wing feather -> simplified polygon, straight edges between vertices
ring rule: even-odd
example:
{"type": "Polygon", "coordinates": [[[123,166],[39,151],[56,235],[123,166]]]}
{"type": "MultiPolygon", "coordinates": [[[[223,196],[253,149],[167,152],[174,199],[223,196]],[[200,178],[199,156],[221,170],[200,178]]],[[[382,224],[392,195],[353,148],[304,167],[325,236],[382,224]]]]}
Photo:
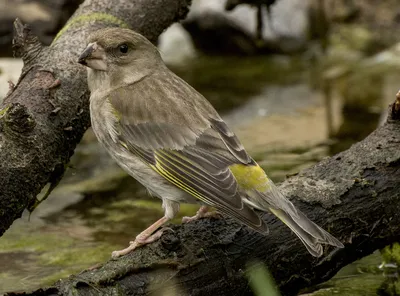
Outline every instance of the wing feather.
{"type": "Polygon", "coordinates": [[[169,75],[148,81],[149,76],[137,84],[128,86],[129,90],[116,90],[110,93],[109,100],[114,112],[119,119],[115,126],[119,140],[128,150],[136,155],[161,175],[176,186],[206,203],[234,217],[257,230],[265,232],[267,228],[260,218],[248,205],[243,203],[236,179],[229,168],[231,164],[244,162],[248,163],[252,161],[234,134],[230,132],[216,112],[206,100],[178,77],[169,75]],[[157,88],[157,99],[149,96],[154,93],[147,90],[144,84],[157,88]],[[204,115],[218,118],[213,121],[204,115]],[[179,79],[177,88],[177,81],[167,81],[171,79],[179,79]],[[148,112],[148,108],[153,108],[152,112],[148,112]],[[196,99],[189,97],[195,95],[196,99]]]}
{"type": "Polygon", "coordinates": [[[240,163],[247,164],[256,164],[252,159],[247,153],[235,134],[231,131],[229,129],[225,122],[221,119],[217,120],[215,119],[211,119],[212,126],[219,134],[226,146],[229,150],[236,158],[240,163]]]}
{"type": "MultiPolygon", "coordinates": [[[[223,172],[215,176],[208,174],[205,176],[204,171],[198,169],[198,165],[194,166],[187,162],[185,166],[182,165],[181,158],[173,160],[171,156],[171,151],[161,150],[156,152],[156,158],[157,162],[156,167],[163,174],[167,173],[167,179],[176,184],[183,190],[191,194],[206,203],[236,218],[246,224],[259,231],[266,232],[267,228],[263,222],[255,212],[242,202],[240,195],[241,194],[237,189],[237,185],[236,181],[228,168],[223,172]]],[[[179,157],[182,155],[173,150],[172,155],[179,157]]]]}

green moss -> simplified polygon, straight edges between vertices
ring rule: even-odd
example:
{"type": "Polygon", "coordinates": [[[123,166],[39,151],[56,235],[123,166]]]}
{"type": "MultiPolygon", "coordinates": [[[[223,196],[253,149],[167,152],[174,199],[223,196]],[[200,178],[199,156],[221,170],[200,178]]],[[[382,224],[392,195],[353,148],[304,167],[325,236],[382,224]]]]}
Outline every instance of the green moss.
{"type": "Polygon", "coordinates": [[[58,248],[58,249],[52,252],[48,252],[40,255],[38,259],[42,265],[48,265],[67,266],[76,265],[77,261],[81,265],[86,266],[107,260],[115,246],[113,247],[109,245],[103,243],[98,245],[88,244],[86,249],[81,247],[77,248],[72,245],[67,248],[62,249],[58,248]]]}
{"type": "Polygon", "coordinates": [[[72,246],[69,248],[63,249],[59,249],[53,252],[42,253],[38,258],[38,262],[43,266],[50,266],[59,267],[57,272],[52,273],[51,275],[44,277],[41,281],[43,285],[51,284],[60,279],[79,272],[100,262],[103,262],[109,259],[112,251],[117,248],[103,243],[93,247],[93,244],[89,244],[86,248],[72,246]]]}
{"type": "Polygon", "coordinates": [[[28,287],[33,288],[54,283],[57,280],[79,272],[100,262],[103,262],[110,258],[111,251],[118,249],[119,246],[110,244],[100,241],[93,243],[82,237],[82,235],[89,235],[84,231],[80,235],[78,227],[77,231],[72,231],[76,237],[66,235],[65,228],[51,229],[44,227],[34,229],[22,223],[13,226],[12,231],[8,231],[0,240],[0,254],[7,257],[7,254],[14,254],[14,257],[19,259],[5,263],[9,271],[6,273],[0,273],[0,295],[3,291],[1,285],[5,285],[4,289],[11,290],[20,289],[22,284],[28,287]],[[38,266],[41,272],[36,272],[38,266]]]}
{"type": "Polygon", "coordinates": [[[325,287],[313,293],[309,294],[309,296],[329,296],[333,295],[350,296],[373,296],[377,295],[376,291],[380,288],[384,277],[378,277],[373,275],[367,274],[363,274],[365,275],[351,276],[344,278],[340,278],[336,280],[329,281],[328,283],[324,284],[325,287]]]}
{"type": "Polygon", "coordinates": [[[399,267],[400,265],[400,245],[399,243],[395,243],[389,246],[388,246],[381,250],[381,252],[383,259],[384,263],[396,263],[399,267]]]}
{"type": "Polygon", "coordinates": [[[2,109],[0,109],[0,117],[4,115],[7,111],[9,109],[9,105],[8,107],[6,107],[2,109]]]}
{"type": "Polygon", "coordinates": [[[70,27],[75,26],[81,26],[85,25],[89,23],[96,22],[106,23],[114,25],[118,25],[120,27],[125,28],[129,28],[130,26],[124,21],[118,18],[113,15],[105,13],[101,13],[93,12],[92,13],[84,14],[71,19],[59,32],[54,39],[52,44],[54,44],[70,27]]]}
{"type": "Polygon", "coordinates": [[[362,296],[377,295],[377,291],[382,288],[382,286],[386,280],[382,272],[378,267],[382,260],[379,252],[376,252],[343,268],[339,271],[337,275],[327,282],[317,286],[318,290],[312,293],[306,295],[313,296],[328,296],[332,295],[355,296],[362,296]]]}
{"type": "Polygon", "coordinates": [[[78,263],[84,265],[85,265],[99,261],[103,261],[108,258],[110,251],[115,247],[104,243],[97,245],[90,243],[83,245],[81,241],[78,248],[77,245],[77,239],[65,235],[61,232],[57,233],[52,232],[44,233],[39,233],[36,231],[20,235],[14,235],[15,232],[6,233],[2,238],[0,242],[0,253],[15,252],[31,252],[37,255],[36,259],[40,261],[42,265],[65,265],[65,266],[78,263]]]}
{"type": "Polygon", "coordinates": [[[56,246],[60,248],[68,247],[72,245],[74,241],[72,238],[65,236],[58,236],[53,233],[45,233],[43,234],[35,232],[25,233],[21,235],[14,232],[8,232],[4,234],[0,241],[0,253],[21,251],[38,252],[43,252],[51,250],[56,246]]]}

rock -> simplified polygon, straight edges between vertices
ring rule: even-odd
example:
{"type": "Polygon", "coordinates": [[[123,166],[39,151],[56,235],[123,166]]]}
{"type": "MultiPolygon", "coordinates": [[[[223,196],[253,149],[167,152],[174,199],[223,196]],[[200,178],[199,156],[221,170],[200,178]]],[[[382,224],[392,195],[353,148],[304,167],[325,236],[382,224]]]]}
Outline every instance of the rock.
{"type": "Polygon", "coordinates": [[[196,53],[195,49],[190,36],[188,32],[184,29],[180,23],[175,23],[168,28],[164,33],[160,35],[158,42],[158,46],[162,56],[163,60],[168,64],[172,64],[177,65],[183,63],[187,59],[195,57],[196,53]]]}
{"type": "Polygon", "coordinates": [[[211,11],[192,18],[186,21],[182,22],[183,26],[189,33],[192,37],[193,42],[196,48],[207,54],[224,54],[251,55],[255,54],[258,50],[258,47],[254,37],[252,36],[251,32],[247,32],[233,20],[225,15],[211,11]]]}
{"type": "MultiPolygon", "coordinates": [[[[272,18],[271,23],[268,19],[270,16],[267,15],[266,8],[263,12],[263,18],[265,25],[262,34],[263,39],[268,40],[274,39],[278,36],[289,36],[295,38],[302,38],[306,36],[307,24],[307,12],[309,5],[309,0],[278,0],[271,8],[271,16],[272,18]]],[[[210,12],[217,13],[224,16],[234,22],[245,32],[254,37],[256,36],[256,9],[254,6],[244,5],[239,5],[232,11],[225,11],[226,1],[200,0],[194,0],[190,11],[187,20],[197,18],[210,12]]]]}
{"type": "MultiPolygon", "coordinates": [[[[232,1],[194,0],[187,19],[182,22],[182,27],[190,34],[192,42],[184,37],[185,44],[193,43],[195,47],[203,53],[210,54],[252,55],[260,53],[293,53],[304,49],[307,37],[307,17],[308,1],[300,0],[280,0],[272,6],[272,17],[271,21],[265,6],[262,10],[263,21],[262,40],[258,40],[256,31],[257,23],[257,8],[252,5],[238,5],[232,1]],[[232,11],[226,11],[226,5],[228,5],[232,11]]],[[[177,35],[177,31],[183,28],[171,27],[161,36],[163,46],[173,49],[174,45],[166,45],[167,43],[174,44],[175,39],[168,36],[177,35]]],[[[181,42],[175,47],[181,49],[181,42]]],[[[187,33],[180,33],[181,37],[187,33]]],[[[193,45],[184,45],[188,48],[193,45]]]]}

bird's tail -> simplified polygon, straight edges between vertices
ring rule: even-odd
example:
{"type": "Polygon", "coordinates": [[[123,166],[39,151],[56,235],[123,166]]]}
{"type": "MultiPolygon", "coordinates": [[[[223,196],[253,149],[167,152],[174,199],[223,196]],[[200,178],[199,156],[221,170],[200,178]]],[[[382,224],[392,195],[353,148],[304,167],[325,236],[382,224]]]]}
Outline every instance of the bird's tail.
{"type": "Polygon", "coordinates": [[[248,198],[243,201],[253,207],[263,211],[270,211],[285,224],[296,234],[306,247],[309,252],[314,256],[318,257],[323,254],[322,244],[328,244],[340,248],[344,247],[342,243],[326,231],[317,225],[309,219],[288,200],[270,180],[269,183],[269,189],[265,192],[253,191],[252,194],[248,194],[248,198]]]}
{"type": "Polygon", "coordinates": [[[269,210],[295,233],[303,243],[312,256],[319,257],[323,254],[322,244],[327,244],[338,247],[342,248],[343,244],[338,240],[326,231],[307,218],[303,213],[297,210],[297,215],[291,216],[282,210],[270,208],[269,210]]]}

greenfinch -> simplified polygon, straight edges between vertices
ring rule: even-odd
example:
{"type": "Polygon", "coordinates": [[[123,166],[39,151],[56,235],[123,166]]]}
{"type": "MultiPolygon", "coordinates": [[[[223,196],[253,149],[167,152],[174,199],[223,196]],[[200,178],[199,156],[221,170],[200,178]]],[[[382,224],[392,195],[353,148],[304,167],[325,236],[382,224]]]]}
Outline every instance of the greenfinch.
{"type": "Polygon", "coordinates": [[[151,194],[161,198],[164,216],[138,235],[126,249],[113,252],[112,256],[117,257],[128,253],[137,247],[157,240],[162,234],[160,227],[175,216],[179,210],[180,203],[198,204],[202,206],[194,217],[184,217],[184,222],[192,221],[207,215],[208,208],[212,207],[259,232],[268,234],[268,227],[255,210],[272,213],[290,228],[301,240],[312,256],[321,256],[323,252],[322,244],[327,244],[337,247],[344,247],[341,242],[311,221],[286,198],[268,177],[264,171],[249,155],[239,140],[208,101],[202,95],[166,67],[157,48],[143,36],[129,29],[115,28],[106,28],[96,32],[89,38],[87,46],[79,57],[78,62],[88,67],[88,85],[90,92],[90,109],[92,129],[100,142],[118,164],[134,178],[146,187],[151,194]]]}

